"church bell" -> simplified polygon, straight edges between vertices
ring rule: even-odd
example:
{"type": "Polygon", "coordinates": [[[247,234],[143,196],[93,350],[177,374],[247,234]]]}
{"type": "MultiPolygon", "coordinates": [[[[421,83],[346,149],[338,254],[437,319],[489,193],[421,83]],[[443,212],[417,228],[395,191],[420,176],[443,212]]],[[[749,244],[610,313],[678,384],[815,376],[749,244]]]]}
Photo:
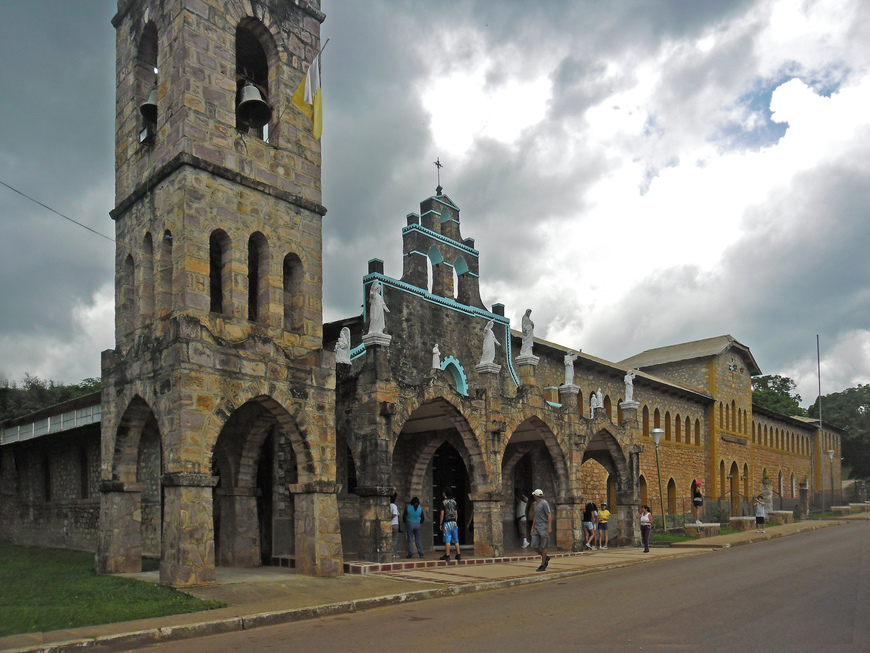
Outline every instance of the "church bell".
{"type": "Polygon", "coordinates": [[[269,123],[272,116],[272,110],[268,103],[264,100],[262,95],[257,87],[249,83],[242,88],[240,99],[237,108],[239,118],[253,128],[260,128],[269,123]]]}
{"type": "Polygon", "coordinates": [[[142,104],[140,105],[139,109],[142,116],[146,123],[154,125],[157,121],[157,89],[155,88],[150,93],[147,100],[142,104]]]}

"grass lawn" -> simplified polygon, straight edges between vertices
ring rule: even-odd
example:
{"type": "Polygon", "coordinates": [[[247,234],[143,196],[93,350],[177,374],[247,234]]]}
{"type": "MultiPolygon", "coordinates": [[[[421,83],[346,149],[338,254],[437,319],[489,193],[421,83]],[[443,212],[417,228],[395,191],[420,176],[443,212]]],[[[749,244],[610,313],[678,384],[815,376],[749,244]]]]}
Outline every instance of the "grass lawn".
{"type": "Polygon", "coordinates": [[[51,549],[23,548],[0,542],[0,636],[31,632],[39,632],[207,610],[225,606],[217,601],[203,601],[167,587],[131,579],[97,575],[93,572],[94,554],[90,553],[51,549]]]}

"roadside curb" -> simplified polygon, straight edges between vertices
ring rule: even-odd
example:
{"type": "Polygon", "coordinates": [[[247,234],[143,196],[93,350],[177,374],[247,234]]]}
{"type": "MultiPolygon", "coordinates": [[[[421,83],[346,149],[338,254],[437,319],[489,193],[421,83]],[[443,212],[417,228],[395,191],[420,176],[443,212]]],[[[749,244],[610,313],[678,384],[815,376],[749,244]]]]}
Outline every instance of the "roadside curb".
{"type": "Polygon", "coordinates": [[[716,550],[726,548],[730,548],[762,542],[835,526],[842,526],[846,524],[846,521],[830,521],[824,523],[809,525],[804,528],[784,532],[764,533],[752,538],[733,542],[703,544],[701,540],[697,540],[692,542],[678,542],[670,544],[670,548],[687,549],[716,550]]]}
{"type": "Polygon", "coordinates": [[[110,635],[102,635],[14,649],[6,649],[6,653],[50,653],[88,649],[110,651],[117,651],[174,641],[247,630],[260,627],[318,619],[324,617],[348,614],[394,605],[509,588],[612,570],[660,561],[679,559],[697,554],[703,551],[688,551],[674,555],[636,559],[601,566],[493,581],[487,581],[353,600],[317,606],[277,611],[169,627],[161,627],[110,635]]]}

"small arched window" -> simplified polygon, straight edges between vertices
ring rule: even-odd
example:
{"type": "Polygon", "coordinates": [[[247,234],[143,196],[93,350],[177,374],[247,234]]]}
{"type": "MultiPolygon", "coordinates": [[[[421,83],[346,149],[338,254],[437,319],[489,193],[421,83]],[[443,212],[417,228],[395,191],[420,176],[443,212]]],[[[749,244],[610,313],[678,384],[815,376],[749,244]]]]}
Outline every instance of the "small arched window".
{"type": "Polygon", "coordinates": [[[303,327],[303,315],[304,297],[302,292],[303,270],[302,262],[296,254],[291,253],[285,256],[283,266],[284,321],[284,330],[300,333],[303,327]]]}
{"type": "Polygon", "coordinates": [[[675,418],[675,442],[680,443],[682,440],[682,422],[678,413],[675,418]]]}
{"type": "Polygon", "coordinates": [[[696,419],[695,424],[695,431],[694,442],[695,446],[701,446],[701,427],[700,420],[696,419]]]}
{"type": "Polygon", "coordinates": [[[248,248],[248,321],[262,321],[263,314],[268,307],[268,285],[267,281],[269,266],[268,244],[264,235],[260,232],[256,232],[249,237],[248,248]]]}
{"type": "Polygon", "coordinates": [[[153,244],[151,233],[146,233],[143,243],[142,256],[140,263],[141,274],[140,275],[140,297],[139,316],[140,324],[147,324],[153,319],[154,297],[154,277],[153,273],[154,267],[153,244]]]}
{"type": "Polygon", "coordinates": [[[656,428],[661,428],[661,417],[660,412],[658,408],[656,408],[654,412],[653,419],[653,427],[656,428]]]}
{"type": "Polygon", "coordinates": [[[172,305],[172,273],[173,269],[172,254],[173,243],[171,231],[165,230],[159,246],[159,256],[158,269],[159,289],[157,295],[157,313],[158,317],[162,316],[171,311],[172,305]]]}
{"type": "Polygon", "coordinates": [[[644,406],[642,413],[642,432],[643,436],[650,437],[650,418],[648,406],[644,406]]]}
{"type": "Polygon", "coordinates": [[[136,297],[135,286],[135,268],[133,256],[129,253],[124,260],[120,281],[118,285],[119,304],[118,311],[120,319],[119,326],[122,333],[128,333],[134,328],[135,320],[136,297]]]}
{"type": "Polygon", "coordinates": [[[612,422],[612,406],[611,401],[609,395],[606,395],[603,401],[605,413],[608,419],[608,420],[612,422]]]}
{"type": "Polygon", "coordinates": [[[671,418],[668,410],[665,414],[665,423],[664,427],[665,433],[665,441],[672,441],[672,435],[671,418]]]}
{"type": "Polygon", "coordinates": [[[210,237],[210,312],[226,315],[231,315],[231,304],[230,300],[231,292],[231,242],[226,232],[222,230],[215,230],[210,237]]]}

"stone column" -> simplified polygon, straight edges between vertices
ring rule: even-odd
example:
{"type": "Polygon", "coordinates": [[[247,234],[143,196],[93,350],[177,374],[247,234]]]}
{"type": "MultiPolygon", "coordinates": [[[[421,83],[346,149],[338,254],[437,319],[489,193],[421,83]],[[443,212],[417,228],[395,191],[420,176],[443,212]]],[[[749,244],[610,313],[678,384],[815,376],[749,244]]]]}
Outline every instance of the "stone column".
{"type": "Polygon", "coordinates": [[[472,496],[473,506],[474,540],[474,555],[484,557],[501,557],[504,553],[504,535],[503,530],[501,496],[494,492],[483,492],[472,496]]]}
{"type": "Polygon", "coordinates": [[[624,401],[619,404],[619,406],[622,410],[623,423],[629,422],[633,423],[637,423],[637,411],[639,407],[639,402],[631,401],[624,401]]]}
{"type": "Polygon", "coordinates": [[[141,496],[145,488],[143,484],[126,483],[115,481],[102,481],[100,485],[101,496],[100,519],[95,560],[95,571],[100,574],[133,573],[141,571],[142,549],[141,518],[141,496]]]}
{"type": "Polygon", "coordinates": [[[534,386],[536,385],[535,369],[539,361],[539,357],[531,355],[526,356],[520,356],[515,359],[518,367],[518,374],[521,385],[534,386]]]}
{"type": "Polygon", "coordinates": [[[773,491],[771,485],[771,478],[768,476],[762,478],[762,495],[765,507],[767,513],[770,513],[773,509],[773,491]]]}
{"type": "Polygon", "coordinates": [[[570,551],[579,551],[582,547],[583,540],[582,527],[582,515],[583,505],[581,498],[573,496],[556,497],[556,505],[551,507],[556,528],[554,533],[555,537],[551,537],[551,547],[570,551]]]}
{"type": "Polygon", "coordinates": [[[358,486],[356,490],[359,497],[360,525],[359,524],[358,555],[360,560],[382,563],[393,561],[393,548],[389,500],[394,488],[381,486],[369,487],[358,486]]]}
{"type": "Polygon", "coordinates": [[[341,541],[337,498],[338,488],[337,484],[324,481],[292,485],[291,489],[295,504],[295,568],[297,573],[313,576],[340,576],[343,572],[343,557],[341,541]]]}
{"type": "Polygon", "coordinates": [[[810,506],[810,501],[808,484],[805,480],[799,484],[799,504],[801,515],[805,517],[809,514],[810,506]]]}
{"type": "Polygon", "coordinates": [[[611,538],[616,540],[617,546],[640,546],[641,542],[639,522],[639,511],[638,500],[633,491],[617,491],[617,533],[611,533],[611,538]]]}
{"type": "Polygon", "coordinates": [[[212,488],[217,484],[218,478],[207,474],[185,473],[172,473],[163,475],[164,499],[164,513],[160,581],[176,587],[194,586],[214,583],[216,579],[215,568],[212,488]]]}
{"type": "Polygon", "coordinates": [[[220,503],[220,531],[217,535],[220,544],[219,549],[220,565],[239,568],[261,566],[261,553],[260,532],[256,496],[257,488],[229,488],[224,490],[218,490],[218,499],[220,503]]]}

